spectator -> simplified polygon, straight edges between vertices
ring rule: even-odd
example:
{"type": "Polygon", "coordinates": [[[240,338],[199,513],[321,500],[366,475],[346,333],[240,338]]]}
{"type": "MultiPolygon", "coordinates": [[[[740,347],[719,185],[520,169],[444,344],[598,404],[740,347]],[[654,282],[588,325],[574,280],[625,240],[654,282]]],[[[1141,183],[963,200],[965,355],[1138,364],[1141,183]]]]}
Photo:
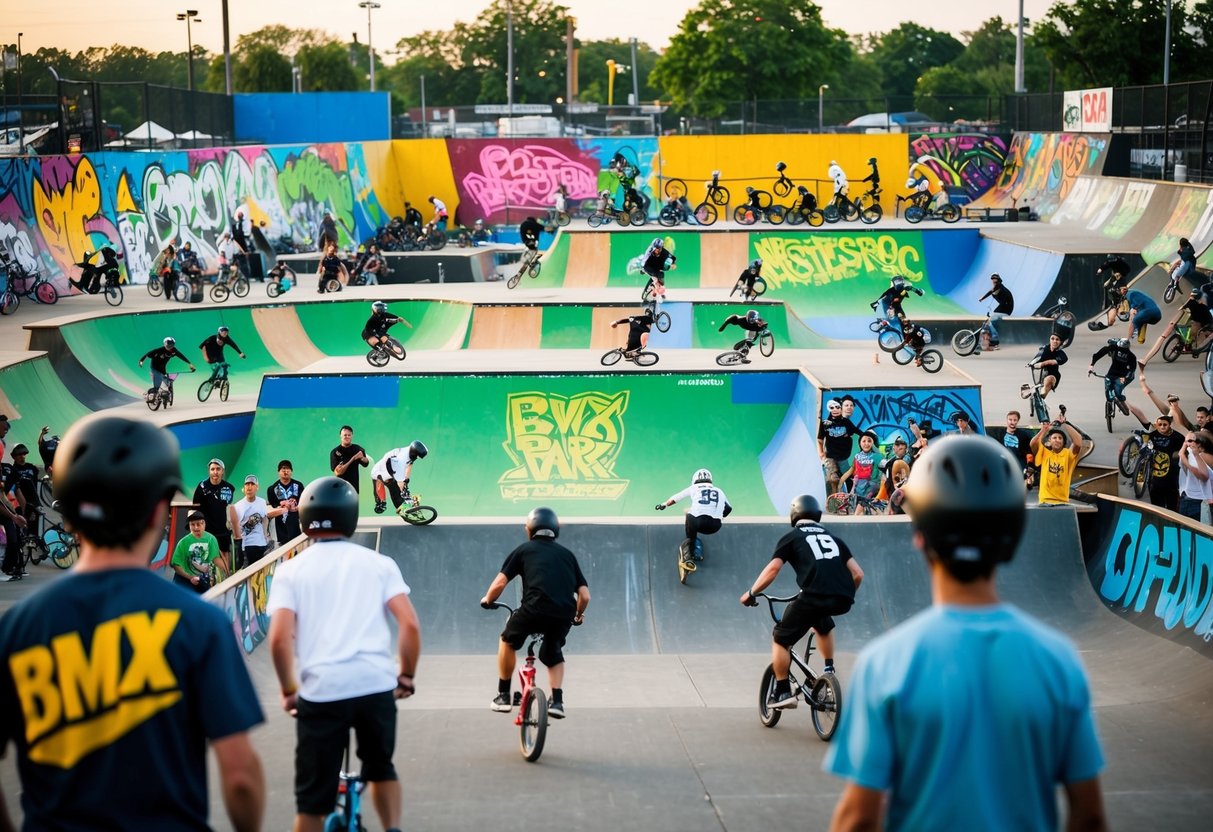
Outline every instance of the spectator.
{"type": "Polygon", "coordinates": [[[1213,501],[1213,469],[1210,465],[1213,461],[1213,437],[1203,433],[1189,431],[1184,440],[1184,445],[1178,456],[1180,494],[1178,504],[1179,513],[1191,519],[1208,525],[1210,521],[1210,501],[1213,501]]]}
{"type": "MultiPolygon", "coordinates": [[[[26,521],[12,506],[7,497],[6,481],[12,466],[5,466],[9,469],[0,474],[0,526],[3,530],[7,542],[3,562],[4,581],[20,580],[23,575],[18,568],[19,560],[18,529],[27,527],[26,521]]],[[[0,459],[3,459],[5,448],[4,438],[8,433],[11,426],[7,416],[0,414],[0,459]]]]}
{"type": "Polygon", "coordinates": [[[340,444],[330,452],[330,468],[334,474],[347,482],[354,488],[355,492],[359,492],[359,483],[358,466],[365,467],[370,466],[370,461],[364,449],[359,445],[353,444],[353,428],[348,425],[343,425],[340,430],[340,444]]]}
{"type": "Polygon", "coordinates": [[[1041,505],[1063,505],[1069,502],[1071,479],[1078,462],[1082,439],[1078,431],[1063,418],[1042,424],[1040,430],[1030,441],[1030,447],[1040,468],[1039,501],[1041,505]],[[1066,446],[1067,436],[1071,445],[1066,446]]]}
{"type": "Polygon", "coordinates": [[[298,502],[304,487],[300,481],[293,479],[293,466],[290,460],[284,459],[277,464],[278,478],[268,490],[267,501],[270,508],[286,510],[275,517],[275,528],[277,543],[283,545],[299,536],[301,532],[298,516],[298,502]]]}
{"type": "Polygon", "coordinates": [[[1179,433],[1172,428],[1172,418],[1166,414],[1162,414],[1154,420],[1153,425],[1147,420],[1139,418],[1153,446],[1152,456],[1148,461],[1149,468],[1148,483],[1150,501],[1153,505],[1175,511],[1179,509],[1179,467],[1178,458],[1185,444],[1179,433]]]}
{"type": "Polygon", "coordinates": [[[910,471],[908,463],[902,460],[895,460],[891,467],[891,472],[886,482],[891,482],[891,490],[888,495],[887,515],[901,515],[905,514],[904,507],[905,491],[904,486],[908,479],[910,471]]]}
{"type": "Polygon", "coordinates": [[[1054,830],[1061,828],[1099,832],[1106,829],[1099,775],[1104,763],[1094,724],[1089,685],[1076,648],[1063,635],[1001,600],[996,587],[996,567],[1012,560],[1025,523],[1025,490],[1014,460],[991,439],[973,436],[950,436],[931,446],[921,457],[907,485],[907,513],[929,569],[932,606],[869,643],[859,654],[838,729],[826,755],[824,769],[848,781],[835,810],[831,829],[1054,830]],[[1063,825],[1058,816],[1058,786],[1063,786],[1069,815],[1063,825]],[[1025,697],[1018,691],[1048,689],[1049,696],[1025,697]]]}
{"type": "Polygon", "coordinates": [[[236,561],[236,571],[245,568],[263,557],[268,549],[269,537],[269,519],[283,513],[284,509],[270,509],[264,499],[258,496],[259,482],[257,476],[249,474],[244,480],[243,489],[244,498],[228,507],[230,525],[233,532],[234,542],[238,545],[236,561]]]}
{"type": "Polygon", "coordinates": [[[30,528],[36,528],[37,509],[39,505],[37,490],[39,476],[37,467],[27,461],[29,451],[25,444],[17,444],[12,451],[12,466],[8,476],[8,488],[14,492],[23,516],[32,524],[30,528]]]}
{"type": "Polygon", "coordinates": [[[907,417],[908,427],[915,438],[910,445],[911,467],[918,457],[928,446],[930,440],[940,436],[941,432],[933,427],[933,423],[931,419],[925,417],[919,425],[912,417],[907,417]]]}
{"type": "MultiPolygon", "coordinates": [[[[163,830],[208,829],[207,745],[212,749],[231,828],[245,832],[260,829],[265,799],[264,775],[248,731],[264,719],[256,693],[225,613],[146,569],[164,536],[171,500],[182,485],[177,444],[171,434],[148,423],[100,413],[80,419],[65,435],[53,487],[66,524],[80,539],[80,556],[73,573],[20,601],[0,621],[0,749],[14,742],[24,829],[118,829],[163,830]]],[[[14,828],[0,799],[0,829],[14,828]]]]}
{"type": "Polygon", "coordinates": [[[338,243],[338,233],[335,221],[331,213],[326,212],[323,217],[317,231],[317,250],[324,251],[330,243],[335,247],[338,243]]]}
{"type": "Polygon", "coordinates": [[[1032,469],[1033,456],[1030,446],[1031,438],[1026,431],[1019,431],[1018,426],[1022,415],[1018,411],[1012,410],[1006,414],[1006,428],[1003,438],[1003,445],[1016,459],[1020,464],[1026,479],[1032,469]]]}
{"type": "Polygon", "coordinates": [[[841,473],[846,467],[851,455],[852,437],[863,433],[850,420],[843,415],[843,403],[835,399],[827,401],[827,418],[820,422],[817,438],[818,452],[825,469],[827,494],[832,494],[838,491],[841,473]]]}
{"type": "Polygon", "coordinates": [[[964,434],[977,434],[982,432],[973,425],[970,417],[966,412],[957,410],[953,415],[952,419],[959,433],[964,434]]]}
{"type": "Polygon", "coordinates": [[[212,584],[212,564],[219,556],[218,543],[214,536],[205,530],[205,516],[199,511],[190,511],[187,517],[189,532],[178,541],[174,549],[170,563],[174,573],[174,582],[200,594],[206,592],[212,584]]]}
{"type": "Polygon", "coordinates": [[[855,454],[847,471],[841,475],[839,484],[840,488],[847,480],[851,480],[851,490],[857,495],[871,500],[878,494],[881,478],[879,466],[879,458],[873,451],[877,438],[873,432],[865,431],[859,436],[860,451],[855,454]]]}
{"type": "Polygon", "coordinates": [[[224,479],[225,465],[221,459],[213,457],[208,464],[208,478],[200,482],[194,491],[192,499],[206,519],[206,530],[216,538],[221,555],[216,561],[224,577],[230,573],[231,534],[228,527],[228,508],[233,500],[235,492],[234,486],[224,479]]]}

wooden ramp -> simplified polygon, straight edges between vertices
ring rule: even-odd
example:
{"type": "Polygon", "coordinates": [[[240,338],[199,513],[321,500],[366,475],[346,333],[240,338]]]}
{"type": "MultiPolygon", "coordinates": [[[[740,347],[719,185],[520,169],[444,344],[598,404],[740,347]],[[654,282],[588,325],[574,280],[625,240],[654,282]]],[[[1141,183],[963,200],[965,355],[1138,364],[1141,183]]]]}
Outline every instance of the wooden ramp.
{"type": "Polygon", "coordinates": [[[476,306],[472,314],[472,325],[468,349],[540,349],[542,333],[542,306],[476,306]]]}

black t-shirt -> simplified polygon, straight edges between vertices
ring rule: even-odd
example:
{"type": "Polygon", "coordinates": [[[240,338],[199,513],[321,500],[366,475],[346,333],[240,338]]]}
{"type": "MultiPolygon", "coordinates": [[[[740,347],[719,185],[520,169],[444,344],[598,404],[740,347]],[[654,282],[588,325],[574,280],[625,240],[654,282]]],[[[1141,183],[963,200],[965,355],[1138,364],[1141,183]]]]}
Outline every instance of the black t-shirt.
{"type": "Polygon", "coordinates": [[[1059,379],[1061,376],[1059,367],[1068,361],[1068,357],[1063,349],[1053,350],[1047,345],[1043,345],[1039,351],[1035,360],[1038,363],[1044,361],[1058,361],[1057,365],[1049,365],[1040,368],[1044,376],[1053,376],[1059,379]]]}
{"type": "Polygon", "coordinates": [[[824,441],[824,445],[826,456],[836,461],[841,462],[850,458],[852,446],[851,437],[863,433],[847,417],[840,417],[823,419],[820,424],[817,438],[824,441]]]}
{"type": "Polygon", "coordinates": [[[1170,488],[1177,488],[1180,465],[1177,460],[1177,454],[1182,450],[1184,439],[1180,432],[1173,429],[1165,436],[1155,429],[1147,433],[1153,443],[1153,451],[1149,471],[1151,486],[1157,485],[1170,488]]]}
{"type": "Polygon", "coordinates": [[[1111,277],[1111,273],[1121,276],[1127,276],[1129,272],[1129,265],[1123,258],[1116,257],[1107,259],[1096,272],[1106,280],[1111,277]]]}
{"type": "Polygon", "coordinates": [[[0,748],[15,742],[25,828],[66,830],[133,829],[171,832],[208,829],[207,742],[243,732],[263,721],[263,713],[225,613],[144,568],[71,573],[21,602],[0,620],[0,748]]]}
{"type": "Polygon", "coordinates": [[[342,265],[342,259],[338,256],[334,254],[324,256],[321,261],[321,266],[325,277],[335,277],[339,275],[342,265]]]}
{"type": "Polygon", "coordinates": [[[1013,313],[1014,305],[1013,295],[1004,285],[998,284],[980,298],[979,302],[989,297],[993,297],[997,305],[993,311],[997,313],[1005,314],[1009,315],[1013,313]]]}
{"type": "Polygon", "coordinates": [[[227,529],[228,518],[228,507],[231,503],[236,492],[234,485],[222,479],[218,484],[212,484],[209,478],[200,482],[193,493],[193,502],[198,505],[205,518],[205,530],[221,540],[231,532],[227,529]]]}
{"type": "Polygon", "coordinates": [[[1008,430],[1003,436],[1003,445],[1018,459],[1021,469],[1028,466],[1027,458],[1031,452],[1030,448],[1031,436],[1028,432],[1022,429],[1018,429],[1013,432],[1008,430]]]}
{"type": "Polygon", "coordinates": [[[209,362],[222,362],[224,359],[224,347],[229,346],[239,354],[243,352],[230,336],[226,337],[221,340],[217,334],[213,334],[204,340],[199,346],[205,358],[209,362]]]}
{"type": "MultiPolygon", "coordinates": [[[[298,500],[301,495],[304,485],[299,481],[292,478],[287,484],[283,484],[280,479],[276,479],[267,491],[267,504],[272,508],[277,508],[288,499],[298,500]]],[[[279,544],[284,544],[301,533],[299,517],[297,510],[274,518],[276,537],[279,544]]]]}
{"type": "Polygon", "coordinates": [[[1181,308],[1188,311],[1190,319],[1192,322],[1204,327],[1213,325],[1213,313],[1206,304],[1195,298],[1189,298],[1182,306],[1181,308]]]}
{"type": "Polygon", "coordinates": [[[382,335],[386,334],[388,328],[402,319],[397,316],[387,313],[373,313],[368,319],[364,325],[361,336],[364,340],[373,335],[382,335]]]}
{"type": "Polygon", "coordinates": [[[818,597],[845,597],[854,600],[856,587],[846,562],[852,558],[852,554],[844,542],[834,537],[817,523],[808,522],[800,524],[785,534],[779,541],[772,556],[794,567],[797,583],[803,595],[818,597]]]}
{"type": "Polygon", "coordinates": [[[543,230],[543,226],[533,217],[528,217],[519,225],[519,232],[521,238],[525,244],[531,244],[537,241],[540,234],[543,230]]]}
{"type": "Polygon", "coordinates": [[[676,257],[664,248],[652,250],[646,254],[646,258],[643,264],[643,271],[650,275],[654,276],[661,275],[666,268],[667,258],[670,264],[676,263],[676,257]]]}
{"type": "Polygon", "coordinates": [[[754,332],[759,332],[766,328],[766,322],[760,317],[752,321],[743,315],[734,315],[727,317],[720,329],[723,331],[724,326],[735,325],[747,331],[754,332]]]}
{"type": "MultiPolygon", "coordinates": [[[[338,466],[347,462],[360,452],[365,456],[365,450],[359,445],[352,443],[347,447],[339,445],[330,452],[330,470],[335,471],[338,466]]],[[[359,490],[359,482],[358,469],[362,462],[348,466],[342,474],[338,475],[347,482],[357,491],[359,490]]]]}
{"type": "Polygon", "coordinates": [[[521,575],[523,586],[521,607],[529,612],[561,618],[572,619],[576,612],[576,594],[579,587],[588,585],[573,553],[554,540],[540,538],[522,543],[507,556],[500,570],[509,580],[521,575]]]}
{"type": "Polygon", "coordinates": [[[35,506],[39,503],[37,495],[38,469],[32,464],[27,462],[22,464],[13,464],[7,478],[8,485],[5,490],[15,486],[24,497],[28,505],[35,506]]]}
{"type": "Polygon", "coordinates": [[[167,374],[167,366],[168,362],[171,358],[176,357],[188,364],[189,360],[178,350],[175,347],[171,349],[160,347],[147,352],[140,360],[146,360],[150,359],[152,369],[161,374],[167,374]]]}
{"type": "Polygon", "coordinates": [[[738,279],[740,281],[744,281],[748,286],[752,286],[761,273],[761,270],[756,271],[746,268],[740,275],[738,279]]]}
{"type": "Polygon", "coordinates": [[[1135,374],[1137,367],[1137,359],[1130,349],[1112,345],[1107,345],[1094,353],[1091,360],[1092,365],[1105,355],[1110,356],[1111,363],[1105,374],[1107,377],[1120,378],[1135,374]]]}

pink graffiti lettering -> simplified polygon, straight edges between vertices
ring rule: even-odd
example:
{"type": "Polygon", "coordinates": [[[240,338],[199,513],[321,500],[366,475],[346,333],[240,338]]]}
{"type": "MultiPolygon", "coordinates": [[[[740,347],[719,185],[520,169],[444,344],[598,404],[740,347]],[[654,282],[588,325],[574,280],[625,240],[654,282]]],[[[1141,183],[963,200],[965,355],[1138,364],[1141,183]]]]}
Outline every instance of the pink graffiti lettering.
{"type": "Polygon", "coordinates": [[[551,195],[562,183],[571,195],[595,192],[596,174],[586,166],[549,147],[538,145],[528,145],[512,148],[495,144],[484,147],[479,155],[481,172],[468,173],[463,179],[463,187],[486,214],[491,214],[507,206],[526,208],[542,208],[551,205],[551,195]]]}

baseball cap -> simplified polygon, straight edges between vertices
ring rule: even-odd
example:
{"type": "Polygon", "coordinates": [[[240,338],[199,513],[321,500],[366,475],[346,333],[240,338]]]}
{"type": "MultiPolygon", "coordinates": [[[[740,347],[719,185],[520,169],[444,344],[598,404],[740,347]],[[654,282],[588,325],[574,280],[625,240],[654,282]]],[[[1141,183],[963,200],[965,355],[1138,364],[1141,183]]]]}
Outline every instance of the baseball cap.
{"type": "Polygon", "coordinates": [[[258,476],[250,474],[244,480],[244,484],[250,484],[258,485],[259,483],[258,476]]]}
{"type": "Polygon", "coordinates": [[[208,467],[212,464],[216,464],[220,467],[225,470],[226,467],[222,459],[218,458],[213,458],[208,462],[208,467]]]}
{"type": "Polygon", "coordinates": [[[187,522],[205,521],[205,517],[203,513],[199,511],[195,510],[188,513],[187,518],[187,522]]]}
{"type": "Polygon", "coordinates": [[[893,444],[894,446],[899,445],[907,445],[906,440],[899,434],[894,437],[893,444]]]}
{"type": "Polygon", "coordinates": [[[18,444],[12,449],[11,454],[13,456],[23,455],[27,455],[29,451],[27,446],[23,444],[18,444]]]}

